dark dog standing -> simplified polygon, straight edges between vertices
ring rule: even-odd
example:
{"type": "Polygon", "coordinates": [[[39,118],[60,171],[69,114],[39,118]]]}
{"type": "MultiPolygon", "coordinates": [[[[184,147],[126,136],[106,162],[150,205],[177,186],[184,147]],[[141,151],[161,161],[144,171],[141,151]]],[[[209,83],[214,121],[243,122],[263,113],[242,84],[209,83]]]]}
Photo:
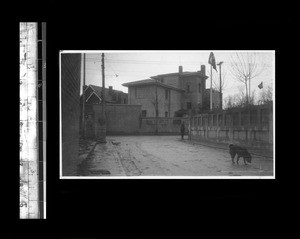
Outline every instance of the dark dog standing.
{"type": "Polygon", "coordinates": [[[244,161],[244,164],[247,165],[246,161],[250,163],[251,163],[252,157],[249,152],[244,148],[239,146],[233,145],[235,144],[230,144],[229,147],[229,153],[230,153],[233,164],[235,163],[234,160],[236,154],[237,156],[237,164],[239,164],[239,158],[242,157],[244,161]]]}

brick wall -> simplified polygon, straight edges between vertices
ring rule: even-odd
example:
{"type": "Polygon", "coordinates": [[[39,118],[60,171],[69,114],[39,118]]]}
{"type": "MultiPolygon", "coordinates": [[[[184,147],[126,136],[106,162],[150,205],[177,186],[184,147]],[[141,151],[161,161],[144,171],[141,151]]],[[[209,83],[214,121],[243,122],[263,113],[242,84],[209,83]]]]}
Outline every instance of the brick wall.
{"type": "MultiPolygon", "coordinates": [[[[113,135],[120,134],[118,135],[127,134],[138,134],[139,130],[141,110],[141,105],[135,105],[113,104],[108,104],[105,106],[106,118],[106,135],[113,135]]],[[[102,105],[93,105],[93,113],[94,111],[93,120],[94,124],[98,122],[98,120],[102,113],[102,105]]],[[[90,129],[87,136],[94,137],[95,133],[92,136],[92,132],[90,129]]],[[[94,130],[97,130],[94,125],[94,130]]],[[[87,127],[88,120],[86,124],[87,127]]]]}
{"type": "Polygon", "coordinates": [[[79,128],[80,106],[79,100],[80,94],[80,81],[81,59],[81,54],[61,54],[61,115],[62,119],[61,122],[62,130],[62,172],[63,176],[70,176],[76,174],[77,161],[78,157],[79,135],[79,128]]]}
{"type": "Polygon", "coordinates": [[[189,119],[187,118],[181,118],[177,117],[169,118],[160,118],[156,119],[155,117],[150,117],[152,118],[142,118],[141,121],[140,134],[156,134],[156,127],[157,129],[158,134],[169,135],[167,134],[174,135],[180,135],[180,125],[181,121],[185,122],[186,126],[186,135],[188,132],[188,125],[189,119]]]}
{"type": "MultiPolygon", "coordinates": [[[[149,117],[145,118],[141,117],[141,105],[109,104],[107,104],[105,108],[106,114],[106,135],[119,135],[152,134],[156,133],[156,117],[149,117]]],[[[180,134],[180,124],[183,120],[186,124],[186,131],[188,128],[188,118],[160,117],[157,121],[157,128],[159,134],[180,134]]],[[[87,138],[94,139],[96,134],[99,127],[96,126],[97,123],[102,114],[102,105],[89,105],[88,116],[85,121],[86,130],[85,134],[87,138]]]]}
{"type": "Polygon", "coordinates": [[[128,104],[128,94],[119,92],[117,92],[116,94],[115,92],[116,103],[119,104],[128,104]]]}

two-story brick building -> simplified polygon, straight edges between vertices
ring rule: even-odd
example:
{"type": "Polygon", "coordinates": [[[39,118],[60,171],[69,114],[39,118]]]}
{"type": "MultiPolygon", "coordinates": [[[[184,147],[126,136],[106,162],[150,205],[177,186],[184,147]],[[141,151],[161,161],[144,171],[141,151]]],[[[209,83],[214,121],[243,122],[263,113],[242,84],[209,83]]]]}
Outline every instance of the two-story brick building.
{"type": "MultiPolygon", "coordinates": [[[[147,117],[156,117],[156,109],[158,112],[157,117],[173,117],[176,111],[183,110],[196,110],[198,111],[206,108],[207,104],[207,96],[206,81],[208,78],[205,71],[205,65],[201,65],[200,71],[192,72],[183,72],[183,67],[179,65],[179,71],[175,73],[164,74],[153,76],[148,79],[132,82],[125,83],[122,85],[128,87],[128,104],[142,105],[142,116],[147,117]]],[[[213,91],[213,102],[214,108],[218,107],[220,94],[216,91],[213,91]]]]}
{"type": "Polygon", "coordinates": [[[128,87],[128,104],[137,105],[142,105],[142,117],[152,117],[156,116],[156,111],[157,109],[157,117],[169,117],[173,116],[175,111],[177,111],[181,103],[181,95],[183,90],[175,86],[165,84],[159,80],[155,79],[148,79],[144,80],[126,83],[122,85],[128,87]],[[158,106],[156,109],[156,104],[158,106]]]}

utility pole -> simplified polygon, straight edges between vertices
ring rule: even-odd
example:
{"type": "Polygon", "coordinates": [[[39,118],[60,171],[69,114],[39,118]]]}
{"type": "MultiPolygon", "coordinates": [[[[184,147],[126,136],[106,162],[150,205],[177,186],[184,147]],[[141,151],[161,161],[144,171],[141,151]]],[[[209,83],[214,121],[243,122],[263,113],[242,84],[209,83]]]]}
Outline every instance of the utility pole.
{"type": "Polygon", "coordinates": [[[210,91],[210,110],[212,111],[213,106],[212,99],[213,98],[212,95],[212,70],[213,66],[214,68],[217,72],[216,68],[216,64],[215,59],[213,52],[211,52],[209,56],[209,58],[208,62],[211,66],[210,76],[211,80],[210,78],[211,82],[210,91]]]}
{"type": "Polygon", "coordinates": [[[104,68],[105,70],[104,61],[104,53],[102,53],[102,113],[106,112],[105,111],[105,75],[104,68]]]}
{"type": "Polygon", "coordinates": [[[220,76],[220,83],[219,87],[220,97],[220,108],[222,111],[222,87],[221,72],[221,65],[225,62],[222,61],[217,64],[218,66],[219,64],[220,76]]]}
{"type": "Polygon", "coordinates": [[[84,140],[85,136],[85,77],[86,73],[84,72],[86,72],[85,68],[86,66],[86,62],[85,64],[86,58],[85,53],[83,53],[83,90],[82,101],[83,99],[82,104],[82,135],[84,140]]]}
{"type": "Polygon", "coordinates": [[[211,82],[209,83],[211,83],[210,86],[210,109],[212,112],[212,66],[211,64],[210,77],[211,82]]]}
{"type": "Polygon", "coordinates": [[[98,142],[101,143],[106,143],[106,124],[105,107],[105,103],[106,105],[105,98],[105,75],[104,68],[105,70],[104,61],[104,53],[102,53],[102,113],[100,119],[99,117],[100,131],[100,137],[98,137],[98,142]]]}

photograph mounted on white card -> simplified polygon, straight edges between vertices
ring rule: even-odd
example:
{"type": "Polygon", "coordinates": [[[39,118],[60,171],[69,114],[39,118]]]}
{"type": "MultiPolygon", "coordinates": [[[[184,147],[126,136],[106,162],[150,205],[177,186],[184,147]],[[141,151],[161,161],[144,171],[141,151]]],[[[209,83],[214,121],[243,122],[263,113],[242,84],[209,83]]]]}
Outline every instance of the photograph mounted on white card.
{"type": "Polygon", "coordinates": [[[275,178],[274,137],[274,127],[275,111],[274,107],[275,67],[275,51],[222,51],[216,50],[204,51],[114,51],[96,50],[98,51],[61,51],[59,56],[60,62],[60,179],[114,179],[197,178],[238,179],[275,178]]]}

